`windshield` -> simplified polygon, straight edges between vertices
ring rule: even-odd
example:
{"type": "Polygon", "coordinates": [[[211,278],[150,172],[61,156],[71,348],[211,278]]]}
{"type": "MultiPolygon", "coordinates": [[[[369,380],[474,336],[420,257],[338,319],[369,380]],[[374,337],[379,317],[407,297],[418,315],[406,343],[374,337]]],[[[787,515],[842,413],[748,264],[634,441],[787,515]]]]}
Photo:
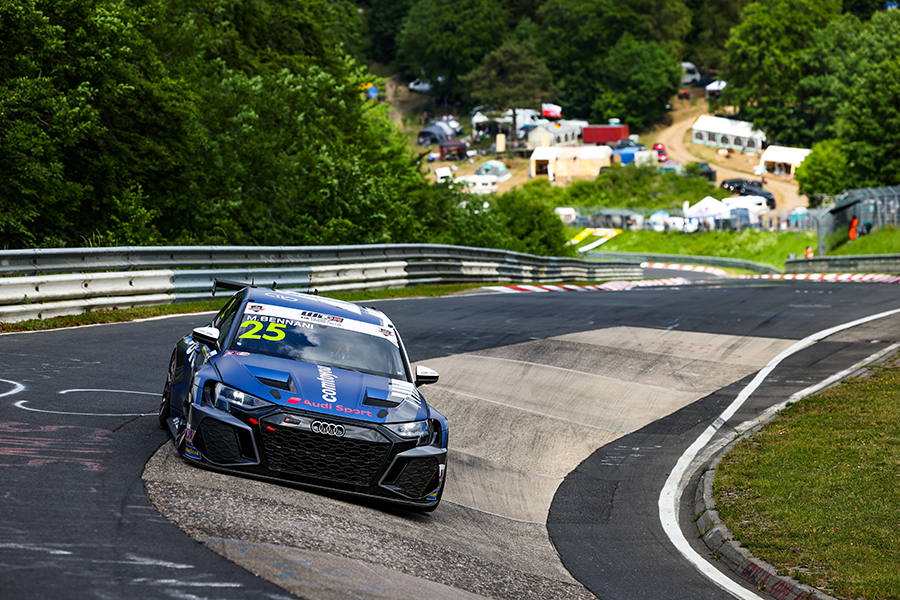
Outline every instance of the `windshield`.
{"type": "Polygon", "coordinates": [[[231,349],[347,369],[397,379],[407,379],[396,337],[392,330],[361,321],[295,309],[250,303],[242,316],[231,349]]]}

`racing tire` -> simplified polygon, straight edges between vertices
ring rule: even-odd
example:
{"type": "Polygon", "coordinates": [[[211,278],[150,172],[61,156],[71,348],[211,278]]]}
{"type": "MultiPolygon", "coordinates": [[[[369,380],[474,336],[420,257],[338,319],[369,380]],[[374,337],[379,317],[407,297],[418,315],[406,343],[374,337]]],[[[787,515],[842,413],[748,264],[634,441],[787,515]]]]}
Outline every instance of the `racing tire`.
{"type": "Polygon", "coordinates": [[[158,420],[160,428],[167,431],[170,429],[167,421],[171,414],[170,403],[171,391],[172,383],[176,366],[176,355],[173,353],[169,366],[165,385],[162,394],[162,398],[158,413],[158,420]]]}

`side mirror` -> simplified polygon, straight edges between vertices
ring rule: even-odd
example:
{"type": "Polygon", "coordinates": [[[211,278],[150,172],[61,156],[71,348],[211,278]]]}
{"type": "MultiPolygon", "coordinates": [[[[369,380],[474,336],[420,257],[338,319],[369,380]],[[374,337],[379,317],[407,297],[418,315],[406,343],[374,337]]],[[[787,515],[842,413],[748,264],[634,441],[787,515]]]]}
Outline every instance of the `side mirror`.
{"type": "Polygon", "coordinates": [[[416,378],[415,385],[417,386],[436,383],[439,379],[439,374],[435,371],[427,367],[420,365],[416,366],[416,378]]]}
{"type": "Polygon", "coordinates": [[[194,340],[201,344],[205,345],[211,349],[217,349],[218,347],[219,330],[214,327],[204,326],[193,329],[192,334],[194,340]]]}

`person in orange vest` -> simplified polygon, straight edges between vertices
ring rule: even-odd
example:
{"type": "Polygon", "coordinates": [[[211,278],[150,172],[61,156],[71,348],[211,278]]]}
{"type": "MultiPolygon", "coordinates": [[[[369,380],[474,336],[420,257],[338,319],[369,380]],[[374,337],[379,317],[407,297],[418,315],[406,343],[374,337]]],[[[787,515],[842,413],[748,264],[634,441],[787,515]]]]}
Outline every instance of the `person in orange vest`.
{"type": "Polygon", "coordinates": [[[809,245],[808,247],[807,245],[805,252],[805,258],[808,259],[812,259],[814,256],[814,252],[809,245]]]}
{"type": "Polygon", "coordinates": [[[854,215],[851,219],[849,233],[849,240],[853,240],[857,239],[857,229],[859,221],[858,217],[854,215]]]}

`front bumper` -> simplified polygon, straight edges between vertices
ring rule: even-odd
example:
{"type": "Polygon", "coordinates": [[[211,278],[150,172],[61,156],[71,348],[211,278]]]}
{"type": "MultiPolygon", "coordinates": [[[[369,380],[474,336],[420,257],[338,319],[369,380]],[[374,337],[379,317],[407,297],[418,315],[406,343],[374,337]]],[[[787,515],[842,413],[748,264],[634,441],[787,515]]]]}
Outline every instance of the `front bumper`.
{"type": "Polygon", "coordinates": [[[309,487],[380,499],[404,505],[425,508],[437,504],[446,472],[446,431],[441,431],[437,420],[432,422],[434,432],[426,445],[416,446],[417,441],[401,438],[382,425],[300,411],[279,406],[253,411],[243,411],[235,407],[229,412],[205,405],[191,404],[186,420],[170,419],[170,426],[179,452],[185,459],[222,470],[309,487]]]}

